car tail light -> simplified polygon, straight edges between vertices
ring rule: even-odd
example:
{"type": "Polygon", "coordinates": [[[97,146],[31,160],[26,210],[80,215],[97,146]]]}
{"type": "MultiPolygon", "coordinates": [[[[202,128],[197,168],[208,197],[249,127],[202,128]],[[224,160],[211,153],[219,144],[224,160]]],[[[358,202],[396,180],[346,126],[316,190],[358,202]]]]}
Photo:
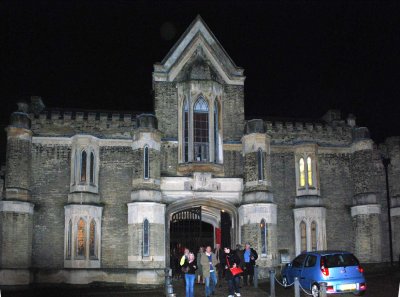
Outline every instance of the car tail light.
{"type": "Polygon", "coordinates": [[[323,259],[321,259],[320,263],[320,267],[321,271],[324,276],[329,276],[329,268],[327,268],[325,267],[325,263],[323,259]]]}
{"type": "Polygon", "coordinates": [[[364,270],[359,264],[358,269],[360,273],[364,273],[364,270]]]}
{"type": "Polygon", "coordinates": [[[366,290],[366,284],[364,283],[360,283],[359,288],[359,290],[366,290]]]}
{"type": "Polygon", "coordinates": [[[327,293],[331,293],[334,292],[334,287],[332,286],[327,286],[326,291],[327,289],[327,293]]]}

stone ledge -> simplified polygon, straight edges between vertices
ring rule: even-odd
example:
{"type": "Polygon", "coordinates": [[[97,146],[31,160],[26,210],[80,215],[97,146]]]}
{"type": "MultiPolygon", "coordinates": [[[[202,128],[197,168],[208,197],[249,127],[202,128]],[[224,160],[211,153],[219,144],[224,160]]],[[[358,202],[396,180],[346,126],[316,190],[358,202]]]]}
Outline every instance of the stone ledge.
{"type": "Polygon", "coordinates": [[[178,164],[177,173],[180,175],[186,176],[191,174],[194,172],[208,172],[216,176],[223,176],[224,174],[224,168],[222,164],[208,163],[204,162],[206,163],[186,163],[178,164]]]}
{"type": "Polygon", "coordinates": [[[367,205],[363,205],[355,206],[351,207],[351,215],[352,217],[360,215],[364,215],[379,214],[381,213],[381,205],[375,204],[371,204],[367,205]]]}
{"type": "Polygon", "coordinates": [[[0,212],[7,212],[20,213],[33,214],[34,210],[34,204],[32,203],[20,201],[0,201],[0,212]]]}
{"type": "Polygon", "coordinates": [[[31,283],[33,278],[31,272],[27,269],[0,269],[0,284],[1,286],[6,285],[4,286],[13,285],[27,285],[31,283]]]}

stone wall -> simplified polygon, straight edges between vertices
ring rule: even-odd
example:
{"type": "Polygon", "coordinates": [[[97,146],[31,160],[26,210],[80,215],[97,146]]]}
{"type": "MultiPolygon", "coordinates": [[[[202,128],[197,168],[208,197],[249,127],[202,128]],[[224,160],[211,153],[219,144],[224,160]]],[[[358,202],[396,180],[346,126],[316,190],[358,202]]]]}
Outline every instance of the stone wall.
{"type": "Polygon", "coordinates": [[[176,176],[177,172],[178,158],[178,144],[175,142],[163,142],[161,146],[160,167],[161,167],[160,171],[162,176],[176,176]]]}
{"type": "Polygon", "coordinates": [[[35,205],[34,213],[33,232],[33,241],[32,266],[39,268],[59,268],[63,267],[64,254],[64,207],[67,203],[70,184],[71,161],[70,160],[71,148],[67,146],[32,144],[32,201],[35,205]]]}
{"type": "Polygon", "coordinates": [[[6,175],[5,184],[6,188],[15,188],[30,189],[30,172],[29,168],[31,163],[31,158],[30,154],[31,148],[31,142],[27,139],[23,139],[16,137],[9,137],[7,142],[7,146],[6,175]]]}
{"type": "Polygon", "coordinates": [[[162,138],[177,140],[178,138],[178,100],[177,91],[175,83],[167,82],[153,82],[154,102],[155,114],[158,120],[158,128],[162,133],[162,138]]]}
{"type": "Polygon", "coordinates": [[[243,176],[243,160],[242,151],[234,150],[224,150],[224,156],[223,154],[224,161],[223,166],[224,164],[224,171],[225,177],[235,177],[242,178],[243,176]]]}
{"type": "Polygon", "coordinates": [[[239,141],[243,135],[244,127],[244,85],[224,85],[224,89],[225,95],[223,99],[223,141],[239,141]]]}

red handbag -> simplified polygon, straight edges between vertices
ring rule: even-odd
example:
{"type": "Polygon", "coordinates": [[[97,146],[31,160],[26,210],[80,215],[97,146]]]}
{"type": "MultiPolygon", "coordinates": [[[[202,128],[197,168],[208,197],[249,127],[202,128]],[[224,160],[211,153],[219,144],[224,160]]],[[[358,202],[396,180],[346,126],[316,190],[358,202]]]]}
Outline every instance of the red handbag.
{"type": "Polygon", "coordinates": [[[236,276],[244,272],[243,271],[240,267],[234,267],[230,268],[230,264],[227,256],[226,259],[229,269],[234,277],[235,276],[236,276]]]}

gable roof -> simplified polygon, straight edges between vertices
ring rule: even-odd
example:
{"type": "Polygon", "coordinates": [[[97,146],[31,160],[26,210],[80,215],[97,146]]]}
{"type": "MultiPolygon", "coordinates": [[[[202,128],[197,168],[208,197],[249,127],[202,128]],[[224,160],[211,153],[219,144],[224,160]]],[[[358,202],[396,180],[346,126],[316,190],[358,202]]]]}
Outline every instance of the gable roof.
{"type": "Polygon", "coordinates": [[[182,69],[193,55],[195,54],[198,48],[200,48],[213,67],[223,79],[228,84],[243,85],[245,78],[243,75],[243,69],[236,66],[214,35],[205,23],[202,18],[198,15],[165,57],[161,63],[154,64],[153,81],[174,81],[182,69]]]}

